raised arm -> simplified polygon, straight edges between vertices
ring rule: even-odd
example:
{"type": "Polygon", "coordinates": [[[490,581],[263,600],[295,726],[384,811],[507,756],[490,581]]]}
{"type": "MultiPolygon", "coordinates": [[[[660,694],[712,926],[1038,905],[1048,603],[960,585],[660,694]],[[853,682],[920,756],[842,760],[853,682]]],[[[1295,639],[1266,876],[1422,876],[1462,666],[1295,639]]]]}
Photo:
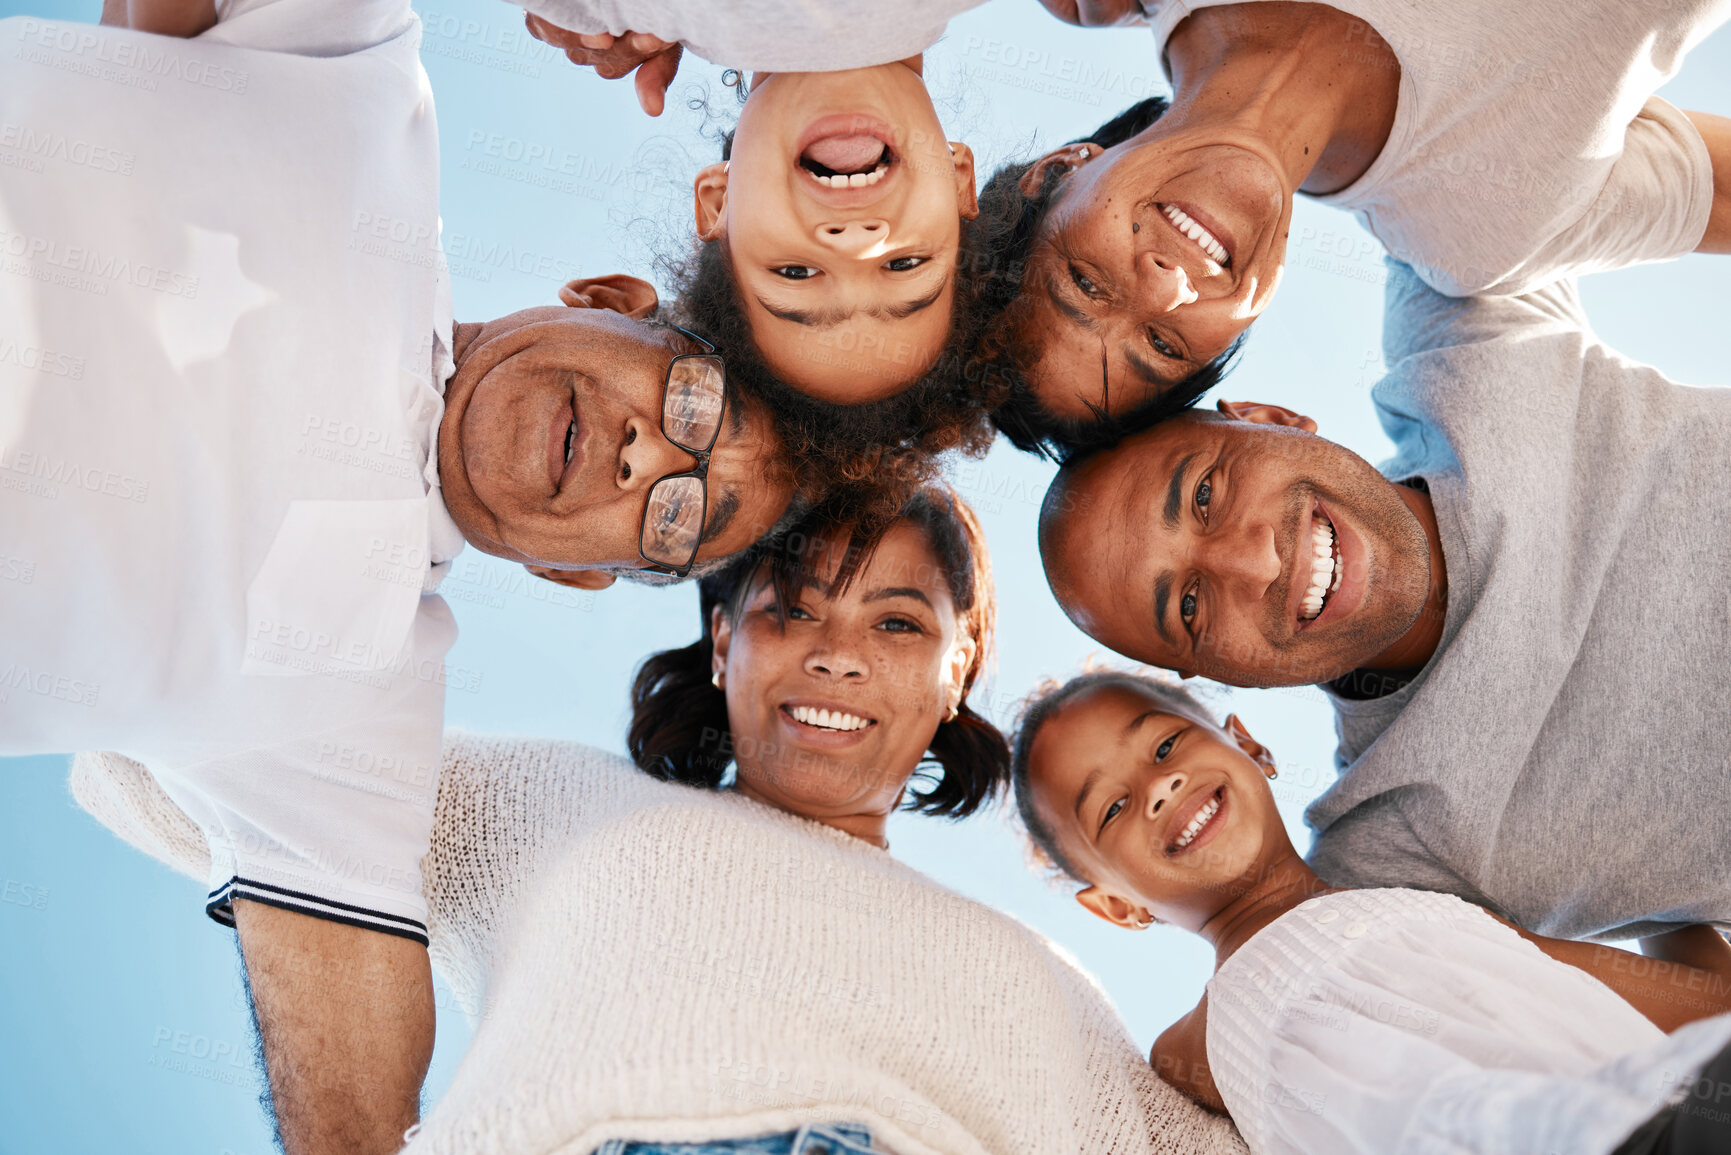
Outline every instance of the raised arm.
{"type": "Polygon", "coordinates": [[[432,1056],[435,1010],[428,950],[413,940],[236,898],[234,912],[265,1060],[280,1142],[287,1155],[388,1155],[401,1149],[404,1131],[418,1120],[420,1092],[432,1056]]]}
{"type": "Polygon", "coordinates": [[[1685,114],[1700,133],[1707,146],[1712,162],[1714,193],[1710,219],[1705,233],[1695,252],[1721,254],[1731,253],[1731,117],[1686,110],[1685,114]]]}
{"type": "Polygon", "coordinates": [[[1731,952],[1721,938],[1716,947],[1701,933],[1719,939],[1712,927],[1693,927],[1643,941],[1655,944],[1649,957],[1602,944],[1546,938],[1515,927],[1517,931],[1550,957],[1583,970],[1608,986],[1667,1034],[1696,1020],[1731,1011],[1731,952]]]}

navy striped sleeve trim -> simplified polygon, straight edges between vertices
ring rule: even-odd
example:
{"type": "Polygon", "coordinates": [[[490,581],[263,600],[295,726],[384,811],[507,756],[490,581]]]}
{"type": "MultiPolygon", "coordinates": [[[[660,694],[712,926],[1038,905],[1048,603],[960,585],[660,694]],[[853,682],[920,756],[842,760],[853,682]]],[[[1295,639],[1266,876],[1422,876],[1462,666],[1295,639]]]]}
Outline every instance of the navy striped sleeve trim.
{"type": "Polygon", "coordinates": [[[236,897],[306,914],[327,920],[409,939],[425,946],[429,945],[427,927],[419,921],[236,876],[210,894],[206,906],[207,914],[214,920],[230,928],[235,925],[231,899],[236,897]]]}

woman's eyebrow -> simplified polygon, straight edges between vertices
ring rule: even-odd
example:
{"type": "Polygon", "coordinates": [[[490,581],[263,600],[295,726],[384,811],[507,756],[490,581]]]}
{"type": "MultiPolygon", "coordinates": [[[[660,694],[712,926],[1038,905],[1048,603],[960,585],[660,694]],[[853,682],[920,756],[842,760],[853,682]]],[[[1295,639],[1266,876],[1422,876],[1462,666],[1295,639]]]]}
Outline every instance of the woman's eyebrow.
{"type": "Polygon", "coordinates": [[[916,599],[931,608],[931,602],[925,593],[916,587],[904,587],[881,588],[865,595],[861,601],[867,603],[901,597],[916,599]]]}

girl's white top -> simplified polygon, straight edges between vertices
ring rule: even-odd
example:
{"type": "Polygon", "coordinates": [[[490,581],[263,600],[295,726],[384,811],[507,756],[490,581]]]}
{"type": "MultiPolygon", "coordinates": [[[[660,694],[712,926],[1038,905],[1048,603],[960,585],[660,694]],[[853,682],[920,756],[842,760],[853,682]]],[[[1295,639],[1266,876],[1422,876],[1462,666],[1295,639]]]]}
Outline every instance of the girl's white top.
{"type": "MultiPolygon", "coordinates": [[[[1731,1039],[1731,1015],[1702,1020],[1667,1036],[1604,983],[1550,957],[1478,907],[1449,896],[1411,889],[1345,891],[1309,900],[1264,929],[1222,965],[1208,987],[1207,1053],[1212,1075],[1244,1137],[1257,1155],[1509,1155],[1513,1153],[1603,1155],[1619,1144],[1731,1039]]],[[[1702,989],[1678,980],[1678,1001],[1703,1000],[1702,989]]],[[[1633,955],[1626,964],[1644,972],[1653,962],[1633,955]]]]}
{"type": "MultiPolygon", "coordinates": [[[[789,1129],[814,1121],[860,1121],[895,1155],[1192,1155],[1246,1150],[1231,1127],[1158,1081],[1097,984],[1037,933],[1003,914],[951,892],[879,849],[832,829],[736,796],[654,781],[619,758],[578,744],[447,735],[431,853],[423,863],[434,962],[479,1021],[469,1055],[405,1152],[586,1154],[611,1137],[687,1142],[789,1129]]],[[[134,844],[202,878],[201,838],[141,768],[113,755],[81,755],[73,770],[73,791],[88,810],[134,844]]]]}

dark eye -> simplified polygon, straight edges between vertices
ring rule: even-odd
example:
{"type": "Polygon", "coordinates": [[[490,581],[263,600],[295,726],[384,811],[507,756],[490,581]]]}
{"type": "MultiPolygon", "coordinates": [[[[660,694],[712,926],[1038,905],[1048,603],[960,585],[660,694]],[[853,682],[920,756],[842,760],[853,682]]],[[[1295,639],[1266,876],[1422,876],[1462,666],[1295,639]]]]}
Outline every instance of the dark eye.
{"type": "Polygon", "coordinates": [[[1195,617],[1197,599],[1194,591],[1183,594],[1179,607],[1182,620],[1188,625],[1195,617]]]}
{"type": "Polygon", "coordinates": [[[1199,484],[1195,493],[1195,503],[1205,525],[1208,519],[1208,508],[1211,500],[1212,490],[1211,478],[1212,471],[1204,476],[1199,484]]]}
{"type": "Polygon", "coordinates": [[[885,268],[891,271],[899,272],[912,270],[924,264],[929,259],[921,256],[905,256],[892,259],[886,263],[885,268]]]}
{"type": "Polygon", "coordinates": [[[1125,799],[1118,799],[1109,805],[1106,809],[1102,817],[1100,825],[1101,829],[1122,810],[1125,804],[1125,799]]]}
{"type": "Polygon", "coordinates": [[[786,279],[795,280],[809,279],[816,276],[820,270],[810,266],[796,265],[786,265],[772,268],[773,273],[786,279]]]}
{"type": "Polygon", "coordinates": [[[1151,332],[1149,336],[1152,346],[1162,355],[1171,359],[1183,359],[1179,351],[1157,334],[1151,332]]]}
{"type": "Polygon", "coordinates": [[[1155,762],[1163,761],[1170,753],[1175,743],[1176,735],[1175,735],[1164,740],[1155,751],[1155,762]]]}
{"type": "Polygon", "coordinates": [[[1090,278],[1075,265],[1069,265],[1069,272],[1073,282],[1080,291],[1085,295],[1092,298],[1102,295],[1100,290],[1090,278]]]}
{"type": "Polygon", "coordinates": [[[919,624],[907,618],[897,617],[886,620],[879,625],[888,632],[919,632],[919,624]]]}
{"type": "Polygon", "coordinates": [[[796,605],[788,609],[785,616],[790,620],[812,620],[812,615],[801,606],[796,605]]]}

